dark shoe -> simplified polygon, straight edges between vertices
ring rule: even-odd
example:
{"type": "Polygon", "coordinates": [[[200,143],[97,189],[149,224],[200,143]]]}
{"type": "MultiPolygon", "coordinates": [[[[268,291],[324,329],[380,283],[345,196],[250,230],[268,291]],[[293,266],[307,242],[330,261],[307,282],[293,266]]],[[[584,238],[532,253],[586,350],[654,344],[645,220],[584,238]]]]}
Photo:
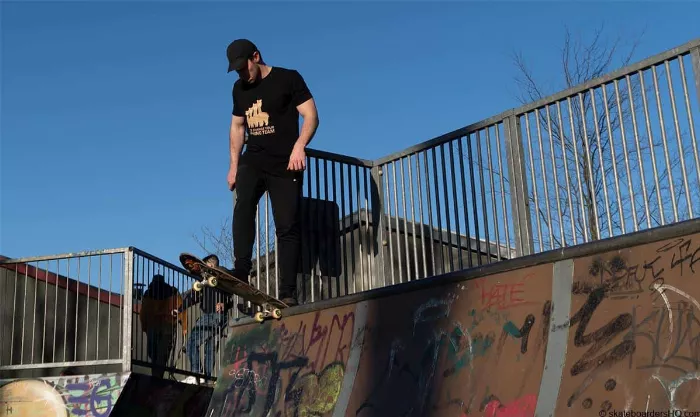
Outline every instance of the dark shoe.
{"type": "Polygon", "coordinates": [[[253,285],[249,280],[249,275],[234,269],[223,268],[229,273],[227,274],[229,274],[238,279],[244,282],[249,285],[253,285]]]}

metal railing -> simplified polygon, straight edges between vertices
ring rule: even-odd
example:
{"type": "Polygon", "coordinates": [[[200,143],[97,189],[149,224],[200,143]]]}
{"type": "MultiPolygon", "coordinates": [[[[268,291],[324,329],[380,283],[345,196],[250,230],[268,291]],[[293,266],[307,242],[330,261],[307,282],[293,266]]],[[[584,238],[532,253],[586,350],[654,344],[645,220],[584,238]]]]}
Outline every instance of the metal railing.
{"type": "Polygon", "coordinates": [[[514,233],[513,224],[510,220],[507,180],[502,173],[508,166],[510,140],[503,141],[503,119],[483,122],[466,130],[447,135],[377,161],[383,180],[383,204],[385,217],[394,216],[394,224],[387,224],[387,228],[402,223],[413,232],[403,234],[403,238],[389,234],[387,249],[391,264],[399,267],[390,269],[391,282],[416,279],[502,260],[513,257],[515,248],[510,238],[514,233]],[[465,248],[446,238],[446,234],[468,237],[474,243],[465,248]],[[430,232],[428,242],[424,237],[419,242],[414,228],[427,225],[430,232]]]}
{"type": "MultiPolygon", "coordinates": [[[[696,122],[700,119],[700,40],[696,40],[554,95],[463,128],[374,161],[308,150],[305,197],[320,210],[304,210],[306,234],[302,240],[303,251],[321,256],[313,268],[301,267],[299,282],[305,302],[332,297],[431,276],[511,258],[593,241],[696,217],[700,212],[700,162],[696,122]],[[320,230],[310,221],[315,218],[327,218],[322,241],[307,238],[320,230]]],[[[276,295],[276,263],[267,259],[277,255],[274,244],[256,253],[256,274],[265,274],[264,289],[276,295]]],[[[258,228],[258,241],[275,241],[274,230],[265,216],[265,225],[258,228]]],[[[264,214],[271,208],[267,198],[259,206],[264,214]]]]}
{"type": "Polygon", "coordinates": [[[60,369],[72,366],[121,365],[125,368],[130,359],[131,321],[131,259],[125,249],[108,250],[18,259],[0,262],[0,292],[2,299],[2,329],[3,337],[0,342],[0,371],[17,371],[50,367],[60,369]]]}
{"type": "Polygon", "coordinates": [[[697,40],[516,110],[513,115],[524,151],[519,162],[528,182],[528,202],[532,207],[528,235],[532,236],[533,251],[537,252],[605,238],[692,218],[700,214],[700,163],[695,122],[699,120],[700,88],[699,42],[697,40]]]}
{"type": "Polygon", "coordinates": [[[71,368],[73,372],[86,373],[89,366],[111,365],[126,371],[141,368],[143,372],[160,377],[192,376],[210,379],[216,375],[221,365],[220,343],[225,338],[228,321],[237,310],[232,297],[219,292],[214,293],[210,305],[221,303],[225,306],[217,324],[204,314],[201,294],[191,290],[194,278],[182,268],[135,248],[114,249],[0,261],[0,291],[2,302],[0,321],[4,336],[0,343],[0,373],[1,377],[20,376],[24,372],[40,368],[53,368],[57,374],[71,368]],[[206,319],[212,325],[211,331],[193,330],[206,319]],[[206,373],[207,350],[211,355],[211,367],[206,373]],[[177,309],[183,310],[178,314],[172,311],[177,309]]]}
{"type": "MultiPolygon", "coordinates": [[[[700,116],[700,40],[696,40],[581,85],[373,161],[309,149],[302,204],[302,238],[298,277],[301,302],[307,303],[628,233],[697,217],[700,212],[700,156],[697,127],[700,116]]],[[[161,354],[149,350],[149,336],[138,313],[143,306],[143,293],[158,273],[181,294],[174,299],[180,303],[194,280],[182,269],[134,248],[3,261],[2,322],[7,336],[0,345],[0,371],[83,364],[159,365],[155,372],[164,372],[161,354]],[[109,298],[110,306],[80,298],[83,292],[109,298]]],[[[267,292],[278,295],[277,245],[271,202],[265,194],[258,205],[256,239],[253,252],[253,284],[267,292]]],[[[201,309],[193,306],[171,323],[165,370],[201,376],[201,369],[192,369],[192,356],[181,352],[188,344],[181,329],[190,329],[201,316],[201,309]]],[[[217,343],[226,335],[223,328],[210,339],[217,343]]],[[[222,300],[229,308],[239,300],[235,298],[222,300]]]]}
{"type": "Polygon", "coordinates": [[[150,369],[150,373],[156,377],[173,376],[191,376],[208,379],[212,379],[221,365],[221,350],[219,346],[225,338],[228,322],[236,308],[237,298],[218,291],[213,292],[204,298],[201,292],[194,291],[191,286],[198,278],[191,275],[184,269],[136,248],[131,248],[133,255],[133,297],[135,305],[133,318],[132,365],[150,369]],[[216,313],[216,304],[221,304],[224,308],[219,315],[208,313],[216,313]],[[211,358],[207,369],[208,354],[211,358]],[[173,314],[173,310],[179,310],[178,314],[173,314]]]}
{"type": "MultiPolygon", "coordinates": [[[[298,271],[298,286],[301,297],[306,303],[366,290],[371,288],[372,268],[376,268],[377,249],[372,236],[376,234],[376,190],[374,186],[370,161],[310,149],[307,156],[307,167],[304,174],[303,195],[300,220],[301,226],[301,243],[298,271]]],[[[253,249],[253,262],[252,283],[262,290],[278,295],[277,240],[269,195],[265,193],[258,204],[256,237],[253,249]]]]}

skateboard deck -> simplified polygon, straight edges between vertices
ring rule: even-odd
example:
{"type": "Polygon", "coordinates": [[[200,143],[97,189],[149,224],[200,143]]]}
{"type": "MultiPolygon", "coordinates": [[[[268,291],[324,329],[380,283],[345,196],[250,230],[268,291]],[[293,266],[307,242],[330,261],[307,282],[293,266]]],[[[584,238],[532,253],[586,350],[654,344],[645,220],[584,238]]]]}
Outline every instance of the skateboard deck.
{"type": "Polygon", "coordinates": [[[206,264],[199,258],[189,253],[181,253],[179,258],[181,263],[186,270],[192,274],[201,278],[202,280],[193,282],[193,291],[200,291],[206,286],[216,288],[231,294],[237,295],[250,302],[261,307],[262,311],[256,312],[253,316],[256,321],[261,322],[266,318],[271,317],[278,319],[282,316],[281,309],[290,307],[281,301],[238,279],[219,267],[213,267],[206,264]]]}

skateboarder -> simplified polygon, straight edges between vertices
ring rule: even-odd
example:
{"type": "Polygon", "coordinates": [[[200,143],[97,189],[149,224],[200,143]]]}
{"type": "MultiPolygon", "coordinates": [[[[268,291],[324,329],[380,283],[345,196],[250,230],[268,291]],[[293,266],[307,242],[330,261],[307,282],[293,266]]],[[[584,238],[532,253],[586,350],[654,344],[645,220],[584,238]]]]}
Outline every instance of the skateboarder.
{"type": "MultiPolygon", "coordinates": [[[[194,304],[199,304],[202,314],[193,327],[187,342],[187,352],[193,372],[201,372],[208,377],[212,375],[214,360],[215,337],[226,324],[226,314],[233,305],[233,298],[218,290],[209,286],[204,286],[201,291],[190,290],[185,297],[181,307],[174,312],[179,314],[194,304]],[[201,369],[200,348],[204,344],[204,368],[201,369]]],[[[209,266],[219,267],[219,260],[217,256],[212,254],[202,259],[209,266]]]]}
{"type": "Polygon", "coordinates": [[[266,64],[255,44],[246,39],[237,39],[227,47],[228,72],[236,71],[239,77],[232,89],[233,106],[230,130],[230,166],[227,178],[229,189],[236,189],[238,194],[234,209],[233,232],[235,261],[232,275],[248,283],[252,263],[252,254],[255,237],[255,216],[258,202],[267,189],[271,200],[278,244],[280,276],[278,299],[290,306],[298,305],[296,278],[300,246],[300,222],[299,209],[302,195],[303,171],[306,166],[305,148],[313,137],[318,126],[318,117],[314,99],[302,76],[295,70],[266,64]],[[246,129],[248,134],[246,151],[241,155],[246,129]],[[299,114],[303,117],[303,124],[299,130],[299,114]]]}

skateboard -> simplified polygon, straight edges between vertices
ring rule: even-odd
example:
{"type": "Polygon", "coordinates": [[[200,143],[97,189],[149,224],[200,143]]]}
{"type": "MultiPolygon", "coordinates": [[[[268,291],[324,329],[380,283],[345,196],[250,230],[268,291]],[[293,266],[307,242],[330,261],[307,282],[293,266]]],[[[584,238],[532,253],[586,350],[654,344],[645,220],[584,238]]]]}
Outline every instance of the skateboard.
{"type": "Polygon", "coordinates": [[[237,295],[248,301],[260,307],[262,311],[256,312],[252,317],[258,322],[262,322],[266,318],[272,317],[276,319],[281,318],[282,314],[281,309],[290,307],[281,301],[259,290],[253,286],[242,281],[221,268],[209,266],[196,256],[188,253],[181,253],[179,259],[184,268],[192,274],[202,278],[202,280],[193,282],[193,291],[201,291],[206,286],[219,289],[225,292],[237,295]]]}

